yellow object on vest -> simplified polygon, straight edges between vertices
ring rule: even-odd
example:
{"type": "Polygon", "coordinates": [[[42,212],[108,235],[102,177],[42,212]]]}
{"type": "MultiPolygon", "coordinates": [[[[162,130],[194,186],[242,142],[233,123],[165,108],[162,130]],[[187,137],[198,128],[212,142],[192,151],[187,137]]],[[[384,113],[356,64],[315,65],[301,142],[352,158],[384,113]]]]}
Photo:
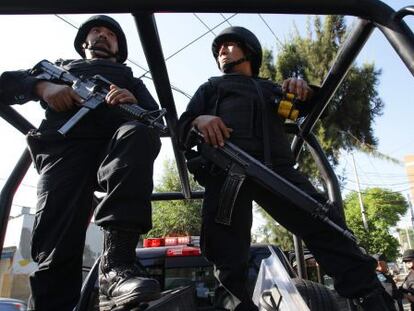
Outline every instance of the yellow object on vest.
{"type": "Polygon", "coordinates": [[[278,115],[286,119],[289,119],[295,122],[299,115],[299,111],[294,104],[295,98],[294,94],[290,93],[285,94],[285,99],[281,99],[278,104],[277,109],[277,111],[278,115]]]}

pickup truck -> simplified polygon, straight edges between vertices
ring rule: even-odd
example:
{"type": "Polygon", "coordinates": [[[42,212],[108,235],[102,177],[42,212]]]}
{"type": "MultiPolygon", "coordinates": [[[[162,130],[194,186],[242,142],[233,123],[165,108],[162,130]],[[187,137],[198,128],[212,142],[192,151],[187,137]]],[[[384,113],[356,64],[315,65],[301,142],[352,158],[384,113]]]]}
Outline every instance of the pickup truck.
{"type": "MultiPolygon", "coordinates": [[[[215,310],[214,303],[219,299],[226,299],[226,292],[221,290],[214,276],[212,264],[205,259],[201,254],[197,237],[173,237],[150,239],[145,239],[142,246],[136,249],[138,261],[137,263],[141,268],[144,275],[157,279],[161,286],[163,294],[160,300],[150,302],[148,306],[142,306],[135,310],[158,311],[162,310],[193,311],[200,311],[215,310]]],[[[284,252],[278,246],[267,244],[253,244],[250,249],[248,289],[253,293],[263,259],[268,258],[272,253],[276,254],[283,270],[289,276],[311,311],[324,311],[347,310],[338,307],[337,294],[323,285],[318,283],[298,278],[296,272],[292,267],[284,252]]],[[[97,263],[89,273],[90,280],[85,280],[82,292],[83,296],[76,311],[99,311],[97,297],[98,285],[97,280],[97,263]]],[[[275,308],[272,310],[284,310],[275,308]]]]}

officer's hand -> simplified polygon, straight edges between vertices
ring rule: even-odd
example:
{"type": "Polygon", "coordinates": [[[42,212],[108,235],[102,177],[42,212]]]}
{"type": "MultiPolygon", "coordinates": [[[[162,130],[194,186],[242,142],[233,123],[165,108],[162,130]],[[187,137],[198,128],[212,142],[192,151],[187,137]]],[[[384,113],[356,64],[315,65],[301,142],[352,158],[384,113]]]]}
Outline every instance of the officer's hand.
{"type": "Polygon", "coordinates": [[[224,140],[229,138],[232,131],[232,129],[227,127],[224,123],[221,118],[216,116],[210,115],[201,115],[193,120],[192,125],[194,126],[203,134],[205,142],[214,146],[215,147],[224,145],[224,140]]]}
{"type": "Polygon", "coordinates": [[[83,102],[83,100],[70,86],[52,83],[47,81],[41,81],[36,84],[35,89],[35,93],[48,104],[49,107],[58,112],[62,112],[70,110],[77,106],[80,106],[83,102]]]}
{"type": "Polygon", "coordinates": [[[304,80],[296,78],[289,78],[285,80],[284,80],[282,84],[282,90],[285,92],[292,93],[296,95],[299,100],[304,101],[311,98],[313,94],[313,93],[312,89],[308,86],[308,83],[304,80]]]}
{"type": "Polygon", "coordinates": [[[136,98],[130,91],[126,89],[120,88],[114,85],[110,85],[110,89],[105,99],[108,104],[111,105],[116,105],[124,103],[130,103],[137,104],[138,102],[136,98]]]}

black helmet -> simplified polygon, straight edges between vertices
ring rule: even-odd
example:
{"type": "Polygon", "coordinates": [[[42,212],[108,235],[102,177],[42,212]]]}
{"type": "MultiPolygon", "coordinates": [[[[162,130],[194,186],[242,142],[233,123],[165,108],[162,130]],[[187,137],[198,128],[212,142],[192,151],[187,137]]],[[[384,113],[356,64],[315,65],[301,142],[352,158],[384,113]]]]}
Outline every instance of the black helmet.
{"type": "Polygon", "coordinates": [[[406,249],[408,250],[404,251],[403,256],[403,262],[406,262],[414,260],[414,249],[406,249]]]}
{"type": "Polygon", "coordinates": [[[212,51],[215,58],[217,62],[217,60],[221,44],[226,41],[235,41],[241,43],[243,48],[247,49],[248,57],[251,62],[253,74],[255,76],[257,76],[262,62],[262,48],[260,43],[256,36],[250,31],[246,28],[237,26],[233,26],[225,29],[218,34],[214,40],[212,44],[212,51]]]}
{"type": "Polygon", "coordinates": [[[108,16],[104,15],[95,15],[91,17],[80,26],[74,41],[74,46],[77,52],[84,58],[85,56],[83,45],[88,34],[91,29],[96,26],[102,26],[106,27],[115,33],[118,41],[118,47],[117,62],[124,63],[127,58],[128,53],[127,48],[127,43],[125,35],[119,23],[112,18],[108,16]]]}

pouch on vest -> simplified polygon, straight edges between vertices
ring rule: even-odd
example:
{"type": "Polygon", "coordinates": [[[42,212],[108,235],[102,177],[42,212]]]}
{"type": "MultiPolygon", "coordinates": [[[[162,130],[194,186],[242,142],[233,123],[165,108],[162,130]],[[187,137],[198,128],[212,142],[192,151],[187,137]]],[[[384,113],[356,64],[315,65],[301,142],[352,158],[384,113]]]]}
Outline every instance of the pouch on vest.
{"type": "Polygon", "coordinates": [[[188,171],[192,174],[194,178],[201,186],[205,186],[207,178],[210,173],[211,163],[210,163],[202,157],[199,153],[194,150],[189,150],[184,153],[184,154],[187,161],[187,165],[188,171]]]}

